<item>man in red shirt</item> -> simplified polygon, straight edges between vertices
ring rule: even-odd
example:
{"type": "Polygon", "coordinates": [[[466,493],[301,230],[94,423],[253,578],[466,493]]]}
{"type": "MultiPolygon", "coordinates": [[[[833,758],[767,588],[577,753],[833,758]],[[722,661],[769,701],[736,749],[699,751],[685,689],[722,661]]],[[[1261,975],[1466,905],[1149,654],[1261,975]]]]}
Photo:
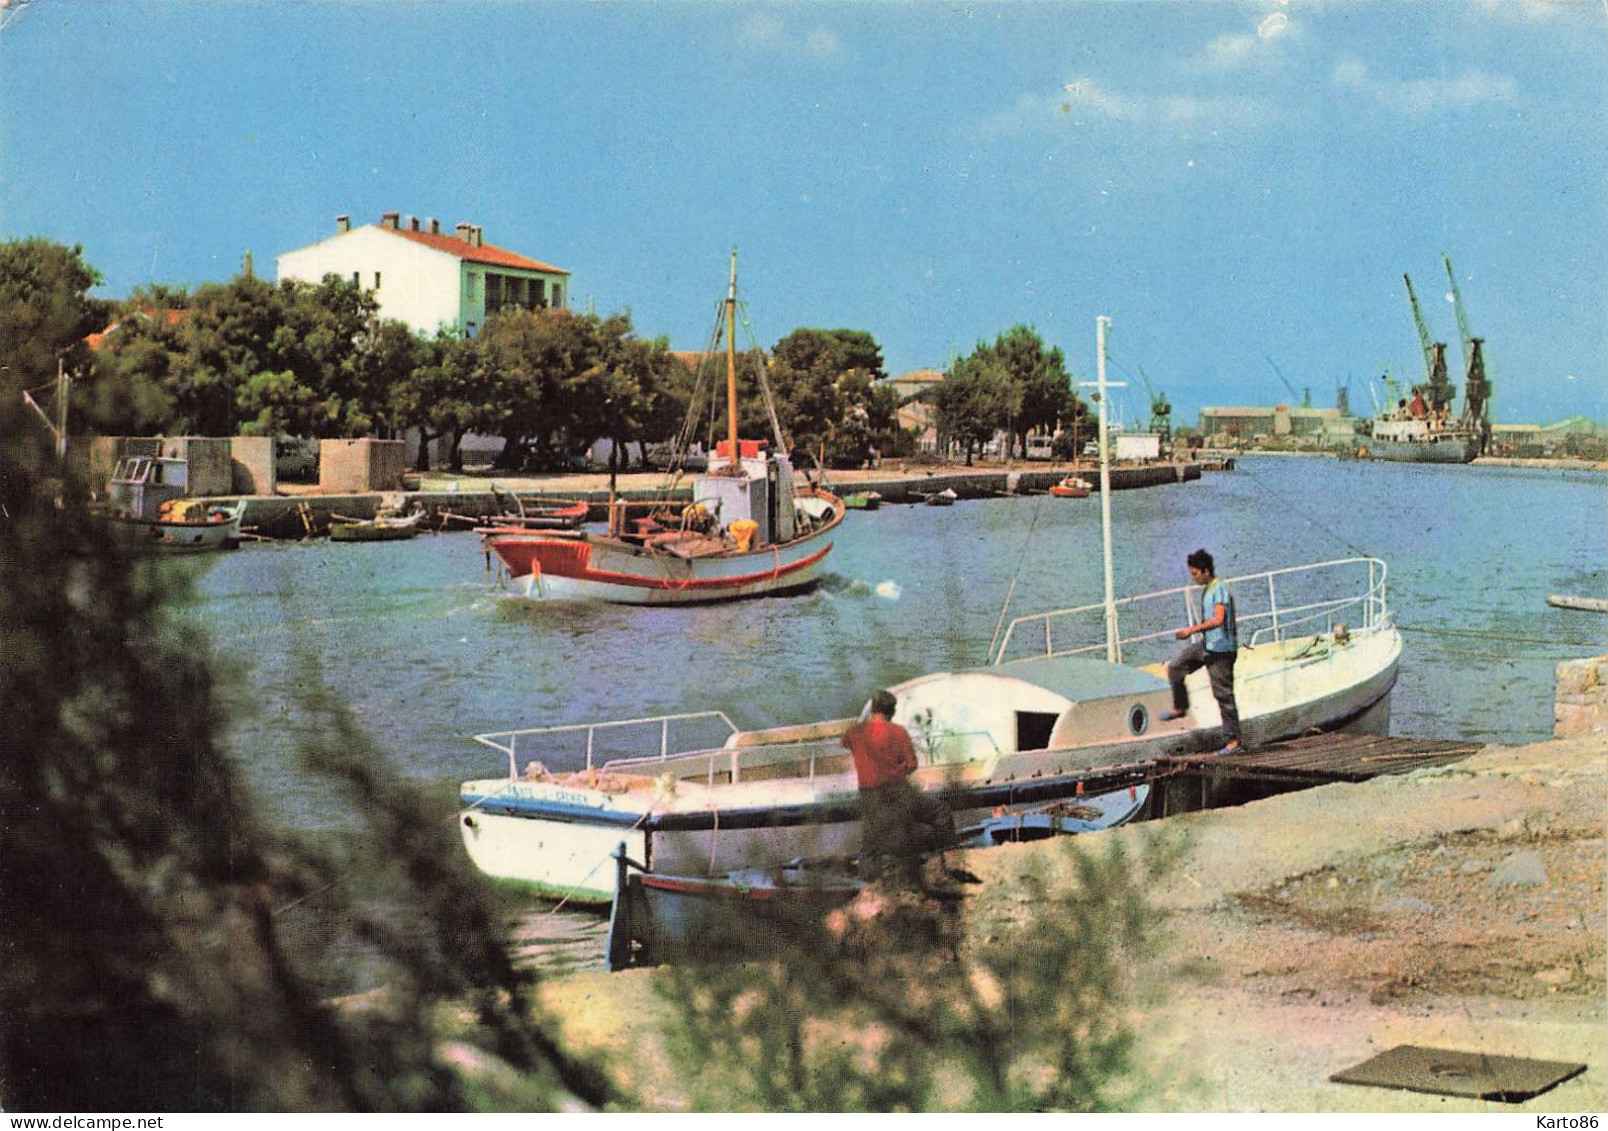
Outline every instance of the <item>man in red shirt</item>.
{"type": "Polygon", "coordinates": [[[919,789],[908,780],[918,763],[908,730],[891,720],[898,703],[890,692],[880,689],[871,699],[868,717],[851,728],[843,737],[843,745],[850,750],[859,785],[863,827],[862,870],[869,878],[876,878],[893,862],[904,878],[911,880],[919,879],[919,858],[924,851],[943,848],[953,836],[953,818],[943,802],[919,789]]]}

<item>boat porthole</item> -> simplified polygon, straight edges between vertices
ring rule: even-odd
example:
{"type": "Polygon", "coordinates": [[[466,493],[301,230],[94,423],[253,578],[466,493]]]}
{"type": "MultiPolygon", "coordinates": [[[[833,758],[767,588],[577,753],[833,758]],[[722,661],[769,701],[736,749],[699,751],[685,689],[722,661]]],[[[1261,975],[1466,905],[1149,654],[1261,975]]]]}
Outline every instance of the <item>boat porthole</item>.
{"type": "Polygon", "coordinates": [[[472,829],[478,827],[472,816],[464,816],[463,821],[465,827],[472,829]]]}
{"type": "Polygon", "coordinates": [[[1130,709],[1128,716],[1128,723],[1131,734],[1136,736],[1144,734],[1148,728],[1149,717],[1146,707],[1142,704],[1136,703],[1130,709]]]}

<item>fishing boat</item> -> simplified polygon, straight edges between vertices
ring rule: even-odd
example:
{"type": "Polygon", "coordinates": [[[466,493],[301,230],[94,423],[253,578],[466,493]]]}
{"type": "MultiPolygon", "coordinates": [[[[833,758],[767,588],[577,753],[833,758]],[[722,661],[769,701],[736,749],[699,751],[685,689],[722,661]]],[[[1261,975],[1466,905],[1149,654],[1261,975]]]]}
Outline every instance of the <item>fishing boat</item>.
{"type": "Polygon", "coordinates": [[[140,455],[118,461],[109,482],[109,502],[103,516],[116,544],[128,551],[158,553],[194,553],[237,548],[240,542],[240,523],[245,511],[244,499],[227,502],[187,497],[186,459],[140,455]]]}
{"type": "Polygon", "coordinates": [[[1084,498],[1089,497],[1093,490],[1093,484],[1087,480],[1076,476],[1068,476],[1049,488],[1049,493],[1057,497],[1074,498],[1084,498]]]}
{"type": "Polygon", "coordinates": [[[415,511],[405,515],[381,515],[369,520],[350,519],[331,522],[328,536],[332,542],[380,542],[412,539],[419,531],[424,515],[422,511],[415,511]]]}
{"type": "MultiPolygon", "coordinates": [[[[633,504],[610,499],[608,532],[552,532],[489,527],[482,534],[487,550],[495,554],[523,596],[540,599],[585,599],[636,605],[682,605],[794,593],[816,585],[846,510],[843,500],[820,486],[797,483],[779,428],[772,448],[767,441],[738,439],[736,320],[736,257],[734,253],[720,334],[725,338],[728,437],[718,443],[708,471],[692,479],[690,503],[652,503],[642,517],[632,517],[633,504]]],[[[683,437],[688,437],[700,397],[696,391],[683,437]]],[[[771,397],[762,367],[755,374],[768,403],[771,397]]]]}
{"type": "MultiPolygon", "coordinates": [[[[717,877],[739,869],[858,853],[861,835],[856,777],[843,740],[855,717],[743,730],[720,710],[596,723],[566,724],[477,735],[507,766],[502,776],[462,783],[460,830],[469,857],[486,873],[574,899],[609,901],[617,880],[607,862],[619,846],[657,873],[717,877]],[[549,774],[541,760],[583,759],[585,768],[569,774],[549,774]]],[[[980,826],[1005,811],[1078,799],[1090,778],[1173,755],[1213,750],[1225,739],[1204,669],[1187,679],[1192,711],[1180,719],[1163,719],[1172,702],[1164,662],[1176,646],[1174,627],[1201,620],[1199,587],[1185,586],[1117,600],[1111,581],[1109,507],[1103,507],[1107,570],[1104,602],[1017,617],[990,644],[988,662],[979,667],[932,673],[894,685],[896,720],[911,733],[919,764],[910,781],[944,799],[960,828],[980,826]]],[[[1386,732],[1402,642],[1386,603],[1386,565],[1375,558],[1357,557],[1222,579],[1236,601],[1241,642],[1235,681],[1243,741],[1252,746],[1315,731],[1386,732]]]]}

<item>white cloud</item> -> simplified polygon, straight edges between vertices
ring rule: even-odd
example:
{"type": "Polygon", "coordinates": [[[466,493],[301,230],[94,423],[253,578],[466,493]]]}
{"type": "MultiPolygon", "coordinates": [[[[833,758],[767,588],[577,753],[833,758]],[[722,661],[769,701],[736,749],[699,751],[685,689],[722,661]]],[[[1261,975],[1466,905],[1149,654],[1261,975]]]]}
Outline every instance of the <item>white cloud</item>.
{"type": "Polygon", "coordinates": [[[1109,89],[1087,76],[1066,83],[1057,95],[1024,94],[1010,107],[983,122],[983,131],[988,134],[1018,134],[1113,122],[1135,126],[1202,125],[1217,127],[1262,123],[1272,118],[1276,110],[1269,104],[1252,98],[1174,94],[1154,95],[1109,89]]]}
{"type": "Polygon", "coordinates": [[[1204,50],[1203,60],[1209,68],[1224,70],[1253,65],[1268,55],[1276,41],[1295,34],[1295,25],[1284,10],[1275,10],[1262,17],[1254,31],[1221,35],[1209,42],[1204,50]]]}
{"type": "Polygon", "coordinates": [[[1578,13],[1584,5],[1578,0],[1476,0],[1475,7],[1486,14],[1506,21],[1543,22],[1568,14],[1578,13]]]}
{"type": "Polygon", "coordinates": [[[1373,76],[1363,62],[1352,56],[1339,61],[1332,73],[1333,82],[1339,88],[1355,92],[1380,104],[1410,115],[1420,116],[1487,103],[1512,102],[1517,94],[1517,82],[1509,76],[1491,74],[1475,68],[1467,68],[1457,75],[1404,80],[1391,80],[1373,76]]]}
{"type": "Polygon", "coordinates": [[[759,12],[750,17],[738,30],[739,41],[748,49],[755,52],[803,55],[819,60],[831,58],[841,53],[841,43],[836,33],[827,28],[818,26],[800,31],[790,28],[769,12],[759,12]]]}

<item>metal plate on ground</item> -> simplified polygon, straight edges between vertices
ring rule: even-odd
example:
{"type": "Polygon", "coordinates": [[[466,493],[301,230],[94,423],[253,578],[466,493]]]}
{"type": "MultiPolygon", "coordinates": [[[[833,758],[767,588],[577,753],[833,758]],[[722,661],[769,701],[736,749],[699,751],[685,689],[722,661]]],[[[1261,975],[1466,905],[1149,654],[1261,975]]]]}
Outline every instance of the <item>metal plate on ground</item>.
{"type": "Polygon", "coordinates": [[[1510,1103],[1521,1103],[1585,1071],[1586,1064],[1541,1060],[1401,1045],[1329,1077],[1332,1082],[1373,1086],[1510,1103]]]}

